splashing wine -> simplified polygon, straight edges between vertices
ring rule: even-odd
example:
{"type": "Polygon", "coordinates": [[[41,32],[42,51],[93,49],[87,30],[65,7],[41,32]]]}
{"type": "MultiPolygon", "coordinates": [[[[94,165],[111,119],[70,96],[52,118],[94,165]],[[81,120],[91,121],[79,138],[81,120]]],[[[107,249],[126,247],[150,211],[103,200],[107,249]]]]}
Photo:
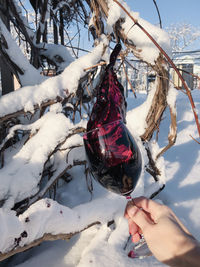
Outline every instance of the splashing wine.
{"type": "Polygon", "coordinates": [[[126,104],[123,87],[119,82],[113,68],[122,45],[117,44],[114,49],[110,57],[110,63],[106,68],[103,80],[98,90],[96,103],[95,103],[89,120],[87,126],[87,133],[83,136],[87,159],[88,161],[90,170],[96,180],[103,186],[109,190],[121,195],[129,196],[134,189],[141,173],[141,155],[138,146],[125,125],[126,104]]]}

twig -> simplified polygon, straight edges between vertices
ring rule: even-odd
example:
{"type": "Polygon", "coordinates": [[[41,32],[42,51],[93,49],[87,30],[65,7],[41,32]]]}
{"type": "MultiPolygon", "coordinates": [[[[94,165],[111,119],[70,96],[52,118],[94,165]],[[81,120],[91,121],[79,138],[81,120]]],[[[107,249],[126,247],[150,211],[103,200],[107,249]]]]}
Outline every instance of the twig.
{"type": "MultiPolygon", "coordinates": [[[[77,58],[77,56],[73,48],[73,45],[72,45],[70,37],[68,33],[65,29],[64,27],[64,30],[68,38],[70,44],[70,48],[71,48],[73,53],[76,58],[77,58]]],[[[58,21],[59,22],[57,18],[52,9],[51,9],[53,16],[52,17],[55,24],[57,25],[58,21]]]]}
{"type": "Polygon", "coordinates": [[[139,72],[139,70],[132,65],[127,59],[124,59],[125,62],[129,65],[131,65],[129,66],[135,70],[135,71],[139,72]]]}
{"type": "MultiPolygon", "coordinates": [[[[80,30],[78,22],[77,14],[76,12],[76,17],[77,21],[76,26],[77,26],[78,38],[77,45],[79,48],[80,45],[80,30]]],[[[77,51],[77,56],[78,58],[79,50],[79,49],[77,51]]]]}
{"type": "MultiPolygon", "coordinates": [[[[72,166],[71,164],[69,165],[56,176],[52,176],[43,189],[36,194],[35,196],[30,199],[26,207],[25,207],[26,209],[37,201],[43,198],[44,196],[56,183],[66,172],[75,166],[81,165],[85,165],[86,163],[86,161],[74,161],[72,166]]],[[[23,211],[24,210],[20,208],[16,211],[19,213],[22,213],[23,211]]]]}
{"type": "Polygon", "coordinates": [[[158,14],[159,20],[160,28],[162,28],[162,23],[160,13],[157,5],[156,0],[153,0],[155,6],[158,14]]]}
{"type": "Polygon", "coordinates": [[[187,71],[180,68],[177,68],[178,70],[188,74],[188,75],[192,75],[190,76],[197,78],[199,81],[200,79],[200,77],[197,75],[187,71]]]}
{"type": "Polygon", "coordinates": [[[85,52],[90,53],[91,51],[78,47],[72,46],[74,47],[67,45],[64,46],[70,48],[71,48],[85,52]]]}
{"type": "Polygon", "coordinates": [[[128,77],[124,64],[123,60],[122,59],[122,64],[125,75],[128,82],[135,97],[136,99],[137,97],[135,91],[128,77]]]}
{"type": "Polygon", "coordinates": [[[195,138],[190,135],[190,136],[193,140],[199,144],[200,144],[200,142],[195,139],[195,138]]]}
{"type": "Polygon", "coordinates": [[[93,68],[95,68],[99,66],[101,66],[107,64],[106,62],[101,62],[99,63],[94,65],[90,67],[84,69],[84,71],[87,71],[93,68]]]}
{"type": "Polygon", "coordinates": [[[156,196],[165,188],[165,184],[163,184],[162,187],[161,187],[150,196],[149,198],[152,199],[156,196]]]}

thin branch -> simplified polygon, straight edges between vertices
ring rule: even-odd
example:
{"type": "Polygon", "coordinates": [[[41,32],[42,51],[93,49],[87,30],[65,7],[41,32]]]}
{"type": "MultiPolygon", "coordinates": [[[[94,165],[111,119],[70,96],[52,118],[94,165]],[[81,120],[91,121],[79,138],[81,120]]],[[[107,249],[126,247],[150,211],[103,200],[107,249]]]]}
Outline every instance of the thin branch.
{"type": "Polygon", "coordinates": [[[197,75],[187,71],[180,68],[177,68],[178,70],[188,74],[189,75],[198,79],[199,81],[200,79],[200,77],[197,75]]]}
{"type": "Polygon", "coordinates": [[[125,75],[128,82],[135,97],[136,98],[137,97],[134,89],[128,77],[125,67],[123,60],[122,59],[122,64],[125,75]]]}
{"type": "MultiPolygon", "coordinates": [[[[19,13],[17,10],[17,7],[15,1],[9,1],[9,7],[11,11],[10,18],[14,25],[16,25],[18,29],[25,37],[27,41],[30,45],[33,48],[31,49],[36,49],[33,42],[32,37],[31,35],[30,37],[28,30],[30,31],[30,30],[32,31],[29,26],[24,23],[22,16],[22,12],[19,13]]],[[[22,5],[21,3],[22,7],[25,7],[22,5]]],[[[34,35],[33,31],[32,34],[34,35]]]]}
{"type": "MultiPolygon", "coordinates": [[[[77,19],[77,23],[76,23],[78,35],[77,46],[80,47],[80,38],[81,38],[80,34],[80,30],[78,22],[78,17],[77,19]]],[[[77,51],[77,58],[79,55],[79,48],[77,51]]],[[[76,16],[77,18],[77,13],[76,16]]]]}
{"type": "Polygon", "coordinates": [[[104,62],[100,62],[100,63],[94,65],[90,67],[84,69],[84,71],[87,71],[91,69],[95,68],[99,66],[105,65],[108,63],[104,62]]]}
{"type": "MultiPolygon", "coordinates": [[[[72,38],[71,40],[70,37],[68,33],[65,29],[64,27],[64,30],[68,38],[70,44],[70,48],[71,48],[73,53],[76,58],[77,58],[77,56],[73,48],[72,41],[71,43],[72,38]]],[[[54,20],[55,25],[57,25],[57,23],[60,23],[55,14],[54,15],[54,11],[51,9],[50,9],[53,15],[52,16],[53,22],[54,20]]]]}
{"type": "Polygon", "coordinates": [[[78,47],[73,46],[73,47],[68,45],[64,45],[66,46],[64,47],[71,48],[85,52],[90,53],[91,51],[78,47]]]}
{"type": "Polygon", "coordinates": [[[159,180],[158,176],[160,176],[160,174],[161,174],[159,169],[158,169],[154,160],[150,149],[147,143],[144,143],[147,154],[149,161],[148,166],[146,166],[146,171],[154,178],[155,182],[158,182],[159,180]]]}
{"type": "Polygon", "coordinates": [[[200,144],[200,142],[195,139],[195,138],[190,135],[190,136],[193,140],[199,144],[200,144]]]}
{"type": "Polygon", "coordinates": [[[151,195],[149,198],[152,199],[156,196],[165,188],[165,184],[163,184],[159,189],[152,194],[151,195]]]}
{"type": "Polygon", "coordinates": [[[139,72],[139,70],[132,65],[127,59],[124,59],[125,62],[129,65],[130,65],[131,68],[136,71],[139,72]]]}
{"type": "Polygon", "coordinates": [[[153,0],[155,6],[158,14],[159,20],[160,28],[162,28],[162,23],[160,13],[157,5],[156,0],[153,0]]]}
{"type": "Polygon", "coordinates": [[[39,26],[36,33],[36,42],[37,44],[40,43],[41,36],[44,34],[44,31],[46,19],[46,14],[48,10],[48,0],[44,0],[43,3],[41,1],[41,5],[42,7],[40,19],[39,26]]]}

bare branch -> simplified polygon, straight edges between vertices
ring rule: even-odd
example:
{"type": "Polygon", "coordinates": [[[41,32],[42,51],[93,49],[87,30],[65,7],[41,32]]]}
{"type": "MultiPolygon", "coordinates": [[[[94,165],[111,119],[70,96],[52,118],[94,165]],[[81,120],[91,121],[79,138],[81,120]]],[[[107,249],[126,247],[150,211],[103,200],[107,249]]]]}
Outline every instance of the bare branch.
{"type": "Polygon", "coordinates": [[[160,28],[162,28],[162,23],[160,14],[159,9],[157,5],[156,0],[153,0],[155,6],[158,14],[159,20],[160,28]]]}

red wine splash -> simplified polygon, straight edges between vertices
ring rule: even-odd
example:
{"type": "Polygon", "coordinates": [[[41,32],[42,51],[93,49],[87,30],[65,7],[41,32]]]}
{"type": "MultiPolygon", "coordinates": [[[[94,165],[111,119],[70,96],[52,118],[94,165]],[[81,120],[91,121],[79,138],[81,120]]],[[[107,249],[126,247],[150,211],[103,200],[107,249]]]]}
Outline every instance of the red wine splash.
{"type": "Polygon", "coordinates": [[[126,107],[126,103],[124,95],[124,88],[119,82],[115,73],[113,69],[117,56],[121,49],[121,45],[117,44],[110,57],[110,64],[106,67],[104,76],[102,82],[99,87],[97,91],[97,98],[96,102],[93,107],[89,121],[87,125],[87,131],[90,131],[108,123],[110,123],[117,120],[121,120],[125,122],[126,107]]]}
{"type": "Polygon", "coordinates": [[[93,107],[90,118],[87,125],[87,132],[84,136],[84,144],[87,158],[91,172],[96,180],[107,189],[119,194],[128,195],[132,192],[136,185],[141,172],[141,154],[135,141],[129,132],[125,125],[126,105],[123,86],[119,82],[113,68],[118,55],[121,49],[121,45],[117,43],[110,57],[110,63],[106,68],[103,80],[98,89],[96,101],[93,107]]]}

